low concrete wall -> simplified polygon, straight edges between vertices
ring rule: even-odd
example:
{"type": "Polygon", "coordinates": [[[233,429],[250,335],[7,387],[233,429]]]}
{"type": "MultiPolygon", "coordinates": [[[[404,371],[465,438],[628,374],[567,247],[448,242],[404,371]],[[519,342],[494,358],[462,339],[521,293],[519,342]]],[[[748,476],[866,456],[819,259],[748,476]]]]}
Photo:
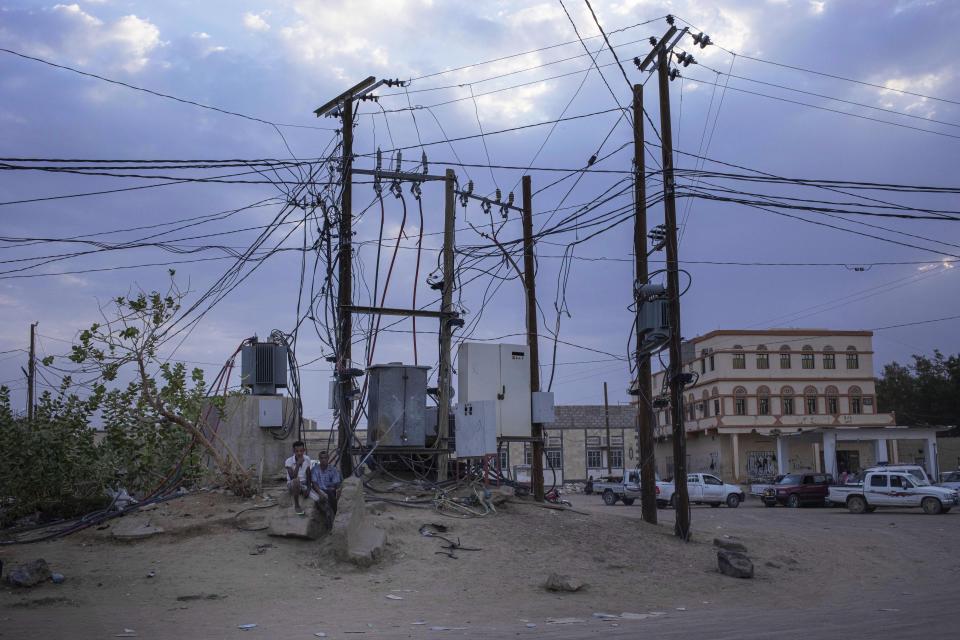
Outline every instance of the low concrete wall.
{"type": "Polygon", "coordinates": [[[273,434],[279,433],[280,429],[266,429],[258,426],[259,403],[260,398],[275,399],[279,396],[251,396],[228,397],[222,416],[216,409],[210,409],[208,421],[210,428],[216,432],[218,446],[222,449],[225,445],[236,455],[244,467],[253,469],[258,472],[262,460],[263,466],[263,474],[265,478],[283,472],[285,459],[292,454],[292,443],[297,440],[296,407],[294,398],[284,397],[279,398],[283,401],[283,421],[289,433],[285,439],[276,439],[273,434]]]}

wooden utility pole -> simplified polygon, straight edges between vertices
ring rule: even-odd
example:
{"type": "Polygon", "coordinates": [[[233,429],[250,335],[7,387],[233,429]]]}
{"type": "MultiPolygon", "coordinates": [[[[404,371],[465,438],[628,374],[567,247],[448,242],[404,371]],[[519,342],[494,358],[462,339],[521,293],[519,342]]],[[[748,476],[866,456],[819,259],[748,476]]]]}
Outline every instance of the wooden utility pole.
{"type": "Polygon", "coordinates": [[[649,277],[646,243],[647,225],[646,212],[645,164],[643,101],[643,86],[637,83],[633,88],[634,157],[635,177],[634,193],[635,203],[634,244],[636,278],[634,292],[637,314],[636,388],[637,392],[637,438],[640,473],[641,507],[643,521],[657,524],[655,447],[653,430],[652,381],[650,355],[642,352],[640,343],[639,326],[640,300],[636,293],[637,287],[647,284],[649,277]]]}
{"type": "MultiPolygon", "coordinates": [[[[522,205],[523,209],[522,220],[524,242],[523,246],[524,256],[524,280],[526,299],[527,340],[530,358],[530,376],[531,392],[540,392],[540,381],[535,277],[533,232],[532,227],[532,194],[531,177],[525,174],[522,178],[522,205]]],[[[535,422],[532,426],[531,436],[533,440],[532,449],[531,481],[534,497],[538,501],[544,501],[543,444],[543,425],[535,422]]]]}
{"type": "Polygon", "coordinates": [[[353,461],[350,451],[352,428],[353,377],[347,373],[352,363],[352,317],[350,307],[352,303],[352,197],[353,97],[349,94],[344,101],[341,112],[343,149],[342,154],[342,188],[339,233],[338,272],[338,309],[340,314],[337,340],[339,348],[337,370],[339,379],[338,438],[341,474],[345,478],[353,474],[353,461]]]}
{"type": "Polygon", "coordinates": [[[603,384],[604,400],[604,411],[606,436],[607,464],[608,475],[612,475],[612,468],[611,451],[612,453],[610,426],[609,416],[608,389],[607,383],[605,380],[603,384]]]}
{"type": "Polygon", "coordinates": [[[35,382],[36,372],[35,331],[37,324],[36,322],[30,325],[30,335],[29,358],[27,376],[27,413],[28,421],[32,422],[34,418],[35,402],[35,382]]]}
{"type": "MultiPolygon", "coordinates": [[[[448,446],[448,431],[452,384],[452,368],[451,351],[453,310],[452,306],[454,285],[454,256],[456,193],[456,177],[453,170],[447,169],[445,173],[445,207],[442,264],[443,268],[443,280],[439,342],[438,399],[438,442],[445,450],[448,446]]],[[[440,482],[446,479],[448,458],[447,454],[438,455],[437,478],[440,482]]]]}
{"type": "Polygon", "coordinates": [[[680,301],[678,251],[671,123],[669,89],[669,69],[670,49],[664,48],[659,52],[658,68],[663,182],[664,194],[668,307],[670,330],[669,356],[670,366],[666,373],[670,385],[676,506],[675,535],[689,541],[690,531],[690,513],[687,483],[685,430],[683,404],[683,386],[682,339],[680,319],[680,301]]]}

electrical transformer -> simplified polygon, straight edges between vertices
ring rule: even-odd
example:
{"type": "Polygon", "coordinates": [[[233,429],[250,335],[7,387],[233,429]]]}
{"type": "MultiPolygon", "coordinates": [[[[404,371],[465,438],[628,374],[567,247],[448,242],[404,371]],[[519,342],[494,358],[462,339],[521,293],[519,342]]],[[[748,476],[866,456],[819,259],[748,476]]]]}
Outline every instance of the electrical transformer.
{"type": "Polygon", "coordinates": [[[380,447],[424,447],[426,443],[427,418],[426,397],[428,367],[389,363],[368,367],[368,418],[367,435],[368,445],[376,444],[380,447]]]}
{"type": "Polygon", "coordinates": [[[288,361],[287,348],[283,345],[272,342],[253,342],[242,347],[241,356],[241,386],[250,387],[253,395],[277,395],[277,388],[287,388],[287,365],[288,361]]]}

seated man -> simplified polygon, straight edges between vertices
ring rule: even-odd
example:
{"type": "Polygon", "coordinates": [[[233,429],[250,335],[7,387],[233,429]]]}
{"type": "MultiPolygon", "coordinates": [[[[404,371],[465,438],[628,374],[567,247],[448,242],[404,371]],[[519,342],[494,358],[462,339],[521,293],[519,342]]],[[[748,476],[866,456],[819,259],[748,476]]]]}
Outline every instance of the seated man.
{"type": "Polygon", "coordinates": [[[342,481],[340,473],[335,467],[330,465],[327,451],[319,452],[317,462],[312,466],[310,474],[310,498],[316,501],[317,507],[324,512],[327,519],[328,525],[332,525],[333,518],[337,509],[338,490],[342,481]]]}
{"type": "Polygon", "coordinates": [[[304,442],[296,440],[293,444],[294,455],[286,459],[285,464],[287,475],[287,485],[289,493],[293,496],[296,513],[300,515],[306,515],[300,504],[300,498],[309,496],[310,481],[308,473],[312,460],[305,454],[306,448],[304,442]]]}

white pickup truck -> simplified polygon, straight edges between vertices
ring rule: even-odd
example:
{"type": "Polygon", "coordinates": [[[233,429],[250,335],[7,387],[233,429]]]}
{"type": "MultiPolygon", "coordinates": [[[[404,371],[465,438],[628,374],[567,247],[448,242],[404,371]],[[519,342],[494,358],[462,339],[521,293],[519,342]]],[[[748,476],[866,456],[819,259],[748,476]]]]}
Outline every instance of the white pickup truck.
{"type": "Polygon", "coordinates": [[[830,487],[827,500],[833,504],[846,505],[850,512],[859,514],[873,512],[879,507],[921,507],[925,513],[932,515],[949,512],[951,508],[960,504],[960,497],[956,490],[919,483],[916,476],[905,471],[878,468],[867,471],[861,484],[834,485],[830,487]]]}
{"type": "MultiPolygon", "coordinates": [[[[609,506],[615,505],[619,499],[626,506],[633,505],[636,500],[640,498],[640,469],[634,469],[626,473],[622,480],[615,482],[592,482],[592,492],[600,494],[605,504],[609,506]]],[[[668,485],[656,476],[656,500],[659,507],[666,506],[668,499],[662,497],[662,490],[668,485]]]]}
{"type": "MultiPolygon", "coordinates": [[[[740,486],[725,483],[714,475],[701,473],[687,474],[687,481],[689,501],[695,504],[708,504],[712,507],[718,507],[724,503],[731,508],[736,508],[745,498],[745,494],[740,486]]],[[[675,491],[675,485],[671,483],[665,483],[658,498],[676,508],[675,491]]]]}

